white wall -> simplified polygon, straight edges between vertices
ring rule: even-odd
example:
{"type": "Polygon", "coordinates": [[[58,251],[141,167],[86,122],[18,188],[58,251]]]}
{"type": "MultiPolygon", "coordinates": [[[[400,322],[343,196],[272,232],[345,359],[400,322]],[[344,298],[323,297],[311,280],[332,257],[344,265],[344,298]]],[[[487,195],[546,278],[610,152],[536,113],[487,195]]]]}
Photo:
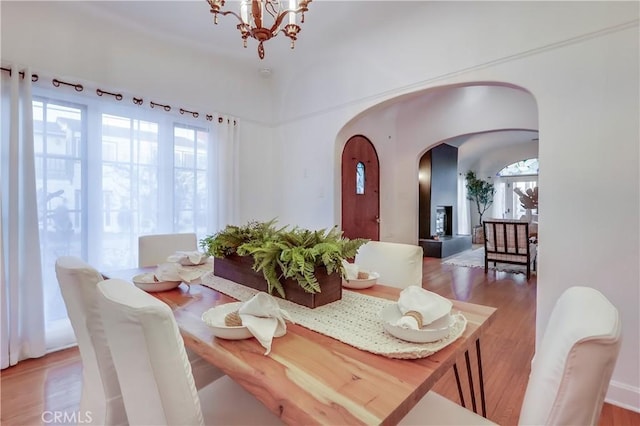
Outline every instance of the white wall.
{"type": "MultiPolygon", "coordinates": [[[[600,289],[620,310],[624,325],[623,345],[608,397],[614,403],[640,410],[640,353],[638,303],[640,299],[639,184],[638,21],[637,3],[542,3],[522,5],[519,11],[516,3],[477,3],[471,9],[485,6],[492,11],[505,6],[503,13],[480,13],[484,29],[501,28],[508,33],[493,31],[487,36],[475,31],[469,47],[458,44],[460,35],[440,27],[443,33],[430,39],[448,42],[435,44],[449,47],[438,55],[423,55],[431,26],[421,26],[427,34],[417,38],[405,37],[402,32],[384,31],[384,36],[403,44],[402,49],[378,39],[350,55],[338,55],[339,62],[312,70],[305,80],[315,84],[296,86],[297,97],[282,102],[290,105],[286,137],[295,149],[287,151],[286,163],[308,162],[308,154],[326,150],[316,145],[335,142],[333,162],[323,155],[318,158],[316,180],[308,185],[325,185],[334,176],[333,214],[339,219],[339,154],[345,141],[353,132],[370,137],[380,155],[381,179],[394,191],[381,199],[381,238],[396,241],[415,241],[416,219],[410,215],[417,207],[416,170],[418,159],[410,148],[389,149],[396,139],[412,140],[405,127],[413,116],[395,118],[396,110],[384,121],[358,116],[370,107],[411,91],[458,83],[496,81],[522,86],[533,94],[539,111],[539,160],[544,166],[540,175],[540,204],[544,206],[544,220],[539,224],[540,254],[538,281],[537,331],[544,330],[552,306],[562,291],[571,285],[584,285],[600,289]],[[326,87],[333,87],[335,81],[358,82],[334,94],[334,106],[330,108],[326,87]],[[436,76],[425,57],[436,58],[436,76]],[[308,142],[309,151],[299,149],[300,140],[308,142]],[[548,43],[536,49],[528,40],[548,43]],[[336,134],[342,123],[350,126],[336,134]],[[464,68],[461,57],[473,66],[464,68]],[[520,24],[532,32],[521,33],[520,24]],[[397,88],[389,91],[389,81],[397,88]],[[504,22],[515,22],[511,28],[504,22]]],[[[282,211],[291,211],[290,220],[325,221],[317,215],[315,193],[299,191],[282,199],[282,211]]],[[[461,21],[476,30],[470,16],[463,14],[461,21]]],[[[290,186],[291,175],[284,173],[282,185],[290,186]]],[[[462,6],[439,5],[455,9],[462,6]]]]}
{"type": "Polygon", "coordinates": [[[144,32],[125,28],[118,28],[87,16],[82,9],[74,10],[76,2],[23,2],[3,1],[1,5],[1,52],[3,62],[31,66],[34,72],[41,71],[74,81],[82,80],[104,85],[104,90],[123,91],[140,95],[159,103],[185,103],[176,107],[228,114],[250,119],[258,123],[270,124],[273,120],[270,105],[272,81],[260,78],[255,71],[184,46],[161,42],[144,32]],[[252,102],[245,102],[251,96],[252,102]]]}
{"type": "MultiPolygon", "coordinates": [[[[541,200],[545,218],[540,224],[537,330],[543,330],[556,297],[570,285],[586,285],[600,289],[622,312],[624,342],[608,397],[618,404],[640,410],[640,320],[637,306],[640,299],[639,154],[638,7],[637,2],[412,2],[406,19],[387,22],[383,31],[344,37],[344,42],[301,69],[283,70],[273,81],[256,79],[252,71],[182,48],[155,41],[147,35],[118,30],[64,11],[58,3],[2,2],[2,60],[29,65],[65,77],[79,78],[170,101],[184,101],[184,107],[205,108],[242,117],[241,217],[248,219],[278,216],[281,222],[311,227],[332,226],[339,218],[339,161],[342,145],[351,132],[364,134],[377,145],[384,184],[394,189],[390,199],[382,198],[382,239],[413,241],[418,222],[406,214],[417,209],[417,146],[425,143],[416,133],[421,128],[411,111],[398,106],[385,111],[384,121],[365,117],[349,122],[373,106],[400,96],[444,85],[478,82],[506,82],[528,89],[538,105],[539,144],[541,200]],[[406,142],[398,150],[393,147],[399,141],[406,142]],[[249,103],[242,94],[252,94],[249,103]]],[[[474,127],[478,124],[449,122],[450,126],[474,127]]],[[[464,133],[445,129],[448,135],[464,133]]]]}

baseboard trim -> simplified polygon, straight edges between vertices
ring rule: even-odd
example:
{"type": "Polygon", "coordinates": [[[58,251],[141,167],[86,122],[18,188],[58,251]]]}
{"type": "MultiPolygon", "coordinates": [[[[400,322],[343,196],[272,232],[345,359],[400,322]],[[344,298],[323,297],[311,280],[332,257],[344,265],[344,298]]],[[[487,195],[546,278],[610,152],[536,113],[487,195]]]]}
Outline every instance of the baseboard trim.
{"type": "Polygon", "coordinates": [[[640,413],[640,388],[631,386],[626,384],[614,381],[611,381],[607,394],[605,398],[605,402],[629,410],[640,413]]]}

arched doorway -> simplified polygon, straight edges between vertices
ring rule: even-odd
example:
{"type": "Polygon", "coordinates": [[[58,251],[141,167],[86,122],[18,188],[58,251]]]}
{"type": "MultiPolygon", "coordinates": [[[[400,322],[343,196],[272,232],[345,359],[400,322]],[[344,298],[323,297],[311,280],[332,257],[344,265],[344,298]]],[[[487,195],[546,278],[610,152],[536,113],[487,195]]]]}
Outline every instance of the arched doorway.
{"type": "Polygon", "coordinates": [[[365,238],[373,240],[379,240],[380,207],[379,186],[379,165],[378,156],[374,146],[366,137],[357,134],[348,140],[343,150],[341,162],[342,214],[342,228],[344,235],[348,238],[365,238]]]}

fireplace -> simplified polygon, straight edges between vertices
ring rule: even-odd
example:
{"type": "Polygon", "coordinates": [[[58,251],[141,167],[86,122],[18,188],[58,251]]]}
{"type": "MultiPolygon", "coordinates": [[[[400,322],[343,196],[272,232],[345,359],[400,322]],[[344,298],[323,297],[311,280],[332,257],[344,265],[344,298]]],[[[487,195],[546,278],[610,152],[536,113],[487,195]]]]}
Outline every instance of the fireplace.
{"type": "Polygon", "coordinates": [[[435,235],[440,237],[447,236],[452,236],[453,226],[453,206],[436,206],[435,223],[435,235]]]}

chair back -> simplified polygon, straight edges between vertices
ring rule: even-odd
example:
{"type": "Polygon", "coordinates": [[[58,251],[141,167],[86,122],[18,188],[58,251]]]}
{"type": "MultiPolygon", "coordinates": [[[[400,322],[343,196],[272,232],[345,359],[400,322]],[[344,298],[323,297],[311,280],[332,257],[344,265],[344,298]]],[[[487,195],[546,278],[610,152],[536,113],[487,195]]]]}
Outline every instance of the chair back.
{"type": "Polygon", "coordinates": [[[203,420],[200,403],[182,338],[172,312],[168,305],[139,289],[130,283],[119,279],[104,280],[98,284],[99,305],[118,378],[121,386],[127,416],[131,425],[203,425],[203,420]]]}
{"type": "Polygon", "coordinates": [[[57,258],[55,266],[56,274],[69,318],[77,340],[83,366],[83,379],[80,409],[81,413],[91,412],[92,421],[96,424],[105,425],[118,425],[127,423],[120,387],[116,374],[99,310],[97,295],[97,284],[104,279],[99,272],[79,258],[70,256],[57,258]]]}
{"type": "Polygon", "coordinates": [[[529,251],[529,223],[527,222],[512,220],[488,220],[483,222],[485,238],[485,253],[497,253],[512,254],[527,255],[529,251]]]}
{"type": "Polygon", "coordinates": [[[355,257],[355,262],[360,268],[379,273],[378,282],[382,284],[395,287],[404,288],[410,285],[422,286],[423,251],[422,247],[408,244],[376,241],[370,241],[360,247],[355,257]]]}
{"type": "Polygon", "coordinates": [[[166,261],[167,257],[173,254],[177,251],[194,251],[198,249],[196,233],[177,233],[175,234],[160,234],[139,236],[138,241],[138,267],[144,267],[155,266],[166,261]]]}
{"type": "Polygon", "coordinates": [[[618,311],[598,290],[586,287],[571,287],[565,291],[557,301],[552,311],[544,336],[532,362],[532,368],[521,411],[519,423],[525,425],[597,425],[601,410],[618,354],[621,342],[621,325],[618,311]]]}

